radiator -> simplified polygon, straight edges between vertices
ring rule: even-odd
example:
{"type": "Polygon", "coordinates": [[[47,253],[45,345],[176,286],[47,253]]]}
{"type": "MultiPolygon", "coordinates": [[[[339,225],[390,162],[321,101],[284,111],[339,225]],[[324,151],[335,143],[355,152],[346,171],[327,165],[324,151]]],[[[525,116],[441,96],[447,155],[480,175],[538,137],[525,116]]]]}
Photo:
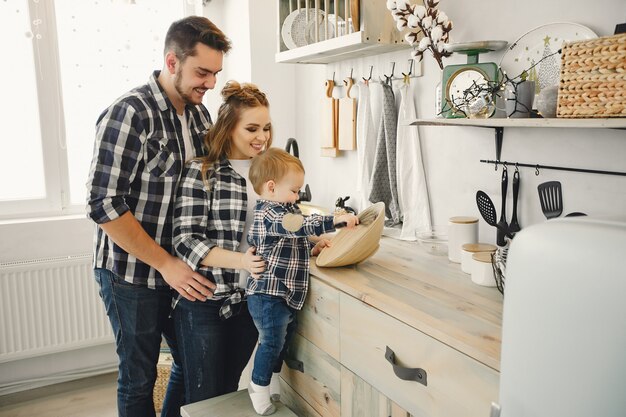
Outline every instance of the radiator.
{"type": "Polygon", "coordinates": [[[91,263],[92,254],[74,256],[0,263],[0,363],[10,361],[113,342],[114,340],[104,306],[98,294],[98,286],[94,278],[91,263]]]}

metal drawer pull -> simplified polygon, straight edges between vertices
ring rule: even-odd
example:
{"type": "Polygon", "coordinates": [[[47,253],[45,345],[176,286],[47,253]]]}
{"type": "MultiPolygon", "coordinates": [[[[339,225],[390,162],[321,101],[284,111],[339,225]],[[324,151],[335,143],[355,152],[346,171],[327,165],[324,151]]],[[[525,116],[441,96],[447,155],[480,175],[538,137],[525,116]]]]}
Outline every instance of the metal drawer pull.
{"type": "Polygon", "coordinates": [[[396,376],[403,380],[411,381],[415,381],[424,385],[427,386],[427,372],[420,368],[409,368],[403,367],[396,365],[395,360],[395,353],[386,345],[385,359],[392,365],[394,372],[396,376]]]}
{"type": "Polygon", "coordinates": [[[286,357],[284,360],[285,364],[291,369],[299,371],[303,373],[304,373],[304,367],[303,362],[294,358],[292,358],[286,357]]]}

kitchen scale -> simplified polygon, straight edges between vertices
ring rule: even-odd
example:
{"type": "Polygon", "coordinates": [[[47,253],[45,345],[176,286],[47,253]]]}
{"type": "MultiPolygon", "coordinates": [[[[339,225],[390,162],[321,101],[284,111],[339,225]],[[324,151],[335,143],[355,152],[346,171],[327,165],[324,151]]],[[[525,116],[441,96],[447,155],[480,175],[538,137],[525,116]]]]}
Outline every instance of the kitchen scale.
{"type": "Polygon", "coordinates": [[[444,118],[454,118],[475,117],[486,118],[491,116],[495,110],[493,99],[488,91],[488,87],[499,81],[499,74],[498,65],[493,62],[479,63],[479,54],[503,49],[509,44],[505,41],[479,41],[447,44],[443,47],[449,52],[467,54],[467,63],[446,66],[443,70],[442,79],[442,94],[441,113],[444,118]]]}

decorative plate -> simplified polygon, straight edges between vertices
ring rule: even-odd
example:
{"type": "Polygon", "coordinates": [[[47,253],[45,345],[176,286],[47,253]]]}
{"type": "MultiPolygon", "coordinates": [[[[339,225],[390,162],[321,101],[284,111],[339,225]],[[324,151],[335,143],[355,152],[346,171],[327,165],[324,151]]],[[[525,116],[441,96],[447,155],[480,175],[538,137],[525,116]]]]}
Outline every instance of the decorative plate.
{"type": "Polygon", "coordinates": [[[303,8],[295,10],[286,17],[281,28],[281,34],[283,41],[288,49],[292,49],[308,45],[306,33],[307,33],[307,24],[315,21],[316,12],[319,16],[319,21],[323,21],[324,13],[322,10],[311,8],[308,9],[308,22],[307,22],[307,9],[303,8]]]}
{"type": "Polygon", "coordinates": [[[585,26],[575,23],[563,22],[546,24],[533,29],[523,35],[508,47],[500,62],[500,67],[507,73],[508,77],[512,79],[521,75],[523,71],[527,71],[529,78],[536,81],[536,94],[546,87],[558,85],[560,77],[561,57],[558,52],[562,45],[566,42],[596,38],[597,36],[592,30],[585,26]]]}

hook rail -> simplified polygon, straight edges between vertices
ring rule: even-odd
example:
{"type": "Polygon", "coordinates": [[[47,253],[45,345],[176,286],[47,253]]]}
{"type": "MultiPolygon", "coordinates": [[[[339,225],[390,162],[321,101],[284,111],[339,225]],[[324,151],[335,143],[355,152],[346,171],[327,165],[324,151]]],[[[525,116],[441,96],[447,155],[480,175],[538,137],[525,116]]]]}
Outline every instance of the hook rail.
{"type": "Polygon", "coordinates": [[[507,165],[511,166],[532,168],[535,169],[536,175],[539,175],[539,171],[543,169],[587,173],[607,175],[620,176],[626,176],[626,172],[600,170],[555,166],[548,165],[532,164],[517,162],[512,162],[497,160],[480,160],[481,163],[485,163],[498,165],[502,165],[506,167],[507,165]]]}

